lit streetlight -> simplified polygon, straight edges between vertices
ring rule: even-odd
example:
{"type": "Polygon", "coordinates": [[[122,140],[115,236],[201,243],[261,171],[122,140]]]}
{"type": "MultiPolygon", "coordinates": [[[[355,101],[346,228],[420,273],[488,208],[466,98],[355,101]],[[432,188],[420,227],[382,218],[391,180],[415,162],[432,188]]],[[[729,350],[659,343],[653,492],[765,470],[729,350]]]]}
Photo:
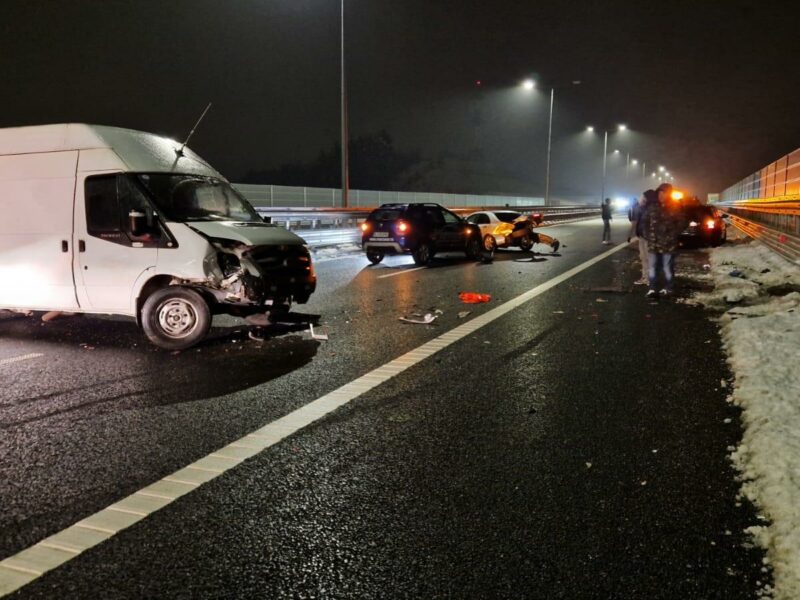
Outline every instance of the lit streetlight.
{"type": "MultiPolygon", "coordinates": [[[[557,86],[550,86],[550,100],[549,109],[548,132],[547,144],[546,167],[545,190],[545,197],[544,202],[546,206],[550,206],[550,182],[551,160],[552,133],[554,106],[554,92],[557,86]]],[[[522,87],[527,91],[532,91],[535,87],[535,80],[529,79],[523,82],[522,87]]],[[[573,80],[570,85],[574,86],[581,84],[580,80],[573,80]]],[[[559,86],[563,88],[568,86],[559,86]]]]}
{"type": "MultiPolygon", "coordinates": [[[[603,157],[602,183],[601,186],[601,203],[605,196],[605,191],[607,168],[607,160],[608,136],[609,132],[607,128],[604,132],[603,157]]],[[[623,132],[627,130],[627,126],[623,124],[617,125],[617,132],[623,132]]],[[[593,132],[595,127],[587,126],[586,132],[593,132]]],[[[619,150],[615,150],[615,154],[619,152],[619,150]]]]}

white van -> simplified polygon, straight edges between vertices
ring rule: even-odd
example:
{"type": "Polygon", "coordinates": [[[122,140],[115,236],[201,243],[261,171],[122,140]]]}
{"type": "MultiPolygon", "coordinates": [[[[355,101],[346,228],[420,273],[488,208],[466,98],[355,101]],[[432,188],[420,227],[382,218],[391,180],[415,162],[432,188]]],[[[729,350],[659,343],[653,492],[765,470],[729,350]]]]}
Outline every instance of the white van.
{"type": "Polygon", "coordinates": [[[133,130],[84,124],[61,124],[0,129],[0,309],[55,311],[128,315],[135,317],[152,343],[167,349],[184,349],[200,341],[208,332],[213,314],[222,313],[244,316],[286,309],[293,302],[306,303],[316,287],[316,278],[309,252],[302,238],[280,227],[264,222],[249,203],[223,177],[192,151],[171,139],[133,130]]]}

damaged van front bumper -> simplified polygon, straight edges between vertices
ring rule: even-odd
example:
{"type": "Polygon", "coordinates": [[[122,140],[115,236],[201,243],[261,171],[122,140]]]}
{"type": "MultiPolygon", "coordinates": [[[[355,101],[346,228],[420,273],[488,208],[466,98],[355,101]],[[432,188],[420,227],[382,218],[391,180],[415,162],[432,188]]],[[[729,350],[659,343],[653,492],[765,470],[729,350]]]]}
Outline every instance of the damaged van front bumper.
{"type": "Polygon", "coordinates": [[[240,315],[262,312],[277,305],[287,305],[293,302],[306,303],[316,287],[316,275],[308,248],[302,244],[251,246],[232,241],[213,239],[211,243],[215,251],[207,257],[204,265],[207,276],[204,281],[189,281],[184,283],[200,289],[214,298],[217,311],[240,315]]]}

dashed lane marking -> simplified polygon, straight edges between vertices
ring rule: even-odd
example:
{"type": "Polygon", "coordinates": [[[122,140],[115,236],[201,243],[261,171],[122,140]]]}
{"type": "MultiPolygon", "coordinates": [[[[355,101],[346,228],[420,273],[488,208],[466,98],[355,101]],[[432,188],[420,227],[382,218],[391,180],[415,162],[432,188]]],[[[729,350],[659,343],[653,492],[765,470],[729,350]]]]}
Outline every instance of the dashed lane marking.
{"type": "Polygon", "coordinates": [[[31,353],[29,354],[23,355],[15,357],[0,359],[0,367],[10,364],[16,363],[27,360],[37,358],[44,355],[40,353],[31,353]]]}
{"type": "Polygon", "coordinates": [[[395,276],[427,268],[426,266],[421,266],[414,268],[408,269],[404,269],[400,271],[395,272],[378,276],[377,278],[386,278],[395,276]]]}
{"type": "Polygon", "coordinates": [[[522,305],[626,247],[625,242],[581,264],[464,323],[424,344],[245,436],[67,528],[0,562],[0,597],[10,593],[38,578],[46,572],[70,560],[85,550],[95,546],[193,490],[324,417],[342,406],[522,305]]]}

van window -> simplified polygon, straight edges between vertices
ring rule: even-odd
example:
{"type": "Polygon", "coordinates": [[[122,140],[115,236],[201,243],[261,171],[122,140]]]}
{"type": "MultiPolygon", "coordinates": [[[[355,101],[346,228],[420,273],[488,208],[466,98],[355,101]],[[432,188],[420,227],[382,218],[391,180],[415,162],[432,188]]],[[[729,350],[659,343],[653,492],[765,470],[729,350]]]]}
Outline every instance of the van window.
{"type": "Polygon", "coordinates": [[[86,179],[85,191],[87,226],[89,235],[98,235],[102,233],[121,232],[121,213],[117,190],[116,175],[86,179]]]}
{"type": "Polygon", "coordinates": [[[136,181],[146,189],[155,204],[167,220],[180,222],[201,221],[231,221],[263,223],[262,219],[248,201],[227,182],[204,176],[161,173],[143,173],[135,176],[136,181]]]}
{"type": "Polygon", "coordinates": [[[124,245],[157,245],[162,236],[162,230],[158,219],[143,190],[132,177],[122,174],[88,177],[85,182],[85,201],[87,228],[88,235],[124,245]]]}

